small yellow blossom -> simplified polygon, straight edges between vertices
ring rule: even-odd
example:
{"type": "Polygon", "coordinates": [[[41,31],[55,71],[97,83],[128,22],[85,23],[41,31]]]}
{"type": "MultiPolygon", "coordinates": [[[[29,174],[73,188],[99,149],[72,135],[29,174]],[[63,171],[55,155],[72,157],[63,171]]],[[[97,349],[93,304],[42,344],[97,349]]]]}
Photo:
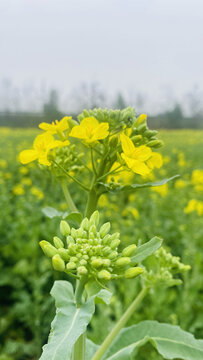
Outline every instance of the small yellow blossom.
{"type": "Polygon", "coordinates": [[[55,140],[53,136],[52,135],[48,133],[43,133],[45,134],[38,135],[35,139],[33,145],[33,149],[27,150],[22,151],[19,156],[20,161],[22,164],[26,164],[33,161],[37,159],[39,163],[45,165],[50,166],[51,164],[47,157],[50,150],[57,147],[61,147],[65,146],[69,144],[69,141],[67,140],[63,142],[58,140],[55,140]]]}
{"type": "Polygon", "coordinates": [[[99,140],[105,139],[109,134],[109,124],[106,122],[99,123],[96,118],[92,117],[87,117],[82,120],[80,124],[73,127],[69,135],[70,136],[84,140],[86,144],[91,144],[96,142],[99,140]]]}
{"type": "Polygon", "coordinates": [[[21,182],[23,185],[31,186],[32,184],[32,180],[30,178],[26,177],[22,179],[21,182]]]}
{"type": "Polygon", "coordinates": [[[138,125],[146,121],[147,121],[147,115],[146,114],[142,114],[138,117],[137,122],[138,125]]]}
{"type": "Polygon", "coordinates": [[[184,213],[188,214],[195,211],[197,212],[199,216],[202,216],[203,214],[203,201],[199,201],[195,199],[191,199],[193,200],[190,200],[186,207],[184,209],[184,213]]]}
{"type": "Polygon", "coordinates": [[[135,219],[139,219],[139,213],[137,209],[132,207],[128,207],[124,209],[122,213],[122,216],[125,217],[129,215],[130,213],[135,219]]]}
{"type": "Polygon", "coordinates": [[[27,167],[23,166],[22,165],[19,169],[19,172],[23,175],[27,175],[29,171],[28,171],[27,167]]]}
{"type": "Polygon", "coordinates": [[[4,159],[0,159],[0,167],[2,168],[6,168],[7,167],[7,163],[4,159]]]}
{"type": "Polygon", "coordinates": [[[25,193],[23,186],[20,184],[18,184],[14,186],[12,190],[13,194],[16,195],[24,195],[25,193]]]}
{"type": "Polygon", "coordinates": [[[202,192],[203,190],[203,170],[197,169],[192,172],[192,175],[191,182],[194,187],[195,190],[199,192],[202,192]]]}
{"type": "Polygon", "coordinates": [[[185,167],[186,165],[185,157],[184,153],[180,152],[178,155],[178,165],[181,167],[185,167]]]}
{"type": "Polygon", "coordinates": [[[56,120],[50,124],[45,122],[41,122],[43,123],[39,124],[39,128],[50,133],[51,134],[55,134],[59,132],[60,133],[64,131],[69,129],[69,128],[68,120],[73,118],[71,117],[67,117],[67,116],[63,118],[60,121],[56,120]]]}
{"type": "Polygon", "coordinates": [[[151,157],[147,160],[147,164],[150,169],[159,168],[163,165],[163,159],[161,154],[157,153],[152,153],[151,157]]]}
{"type": "Polygon", "coordinates": [[[181,179],[180,179],[176,180],[176,181],[174,185],[176,189],[181,189],[186,187],[187,185],[185,181],[181,179]]]}
{"type": "Polygon", "coordinates": [[[35,196],[40,200],[44,198],[44,194],[41,190],[36,187],[33,186],[30,190],[31,194],[35,196]]]}
{"type": "Polygon", "coordinates": [[[165,197],[168,193],[168,184],[164,184],[164,185],[153,187],[152,186],[151,190],[158,193],[163,197],[165,197]]]}
{"type": "Polygon", "coordinates": [[[135,147],[131,139],[122,133],[120,136],[122,147],[123,153],[121,153],[121,156],[125,161],[127,165],[133,172],[141,175],[145,175],[149,173],[150,172],[150,168],[145,163],[152,155],[152,149],[144,145],[138,146],[140,147],[135,147]]]}

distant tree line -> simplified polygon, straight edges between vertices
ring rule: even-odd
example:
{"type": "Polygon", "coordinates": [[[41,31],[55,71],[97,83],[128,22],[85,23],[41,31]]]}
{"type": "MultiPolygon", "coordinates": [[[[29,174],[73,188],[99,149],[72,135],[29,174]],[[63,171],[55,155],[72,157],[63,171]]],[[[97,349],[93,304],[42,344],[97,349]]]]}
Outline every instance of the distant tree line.
{"type": "MultiPolygon", "coordinates": [[[[201,103],[196,93],[192,92],[188,97],[187,102],[190,108],[189,115],[186,115],[180,103],[175,103],[170,110],[166,110],[156,115],[149,116],[150,128],[158,129],[159,128],[177,129],[186,128],[197,128],[195,129],[203,128],[203,112],[201,109],[201,103]]],[[[50,122],[59,119],[67,114],[60,110],[59,97],[57,90],[51,90],[49,94],[48,100],[44,102],[41,112],[34,111],[30,112],[26,111],[10,111],[8,106],[7,110],[0,112],[0,126],[19,127],[37,127],[40,122],[50,122]]],[[[100,89],[97,84],[93,84],[89,87],[83,83],[80,88],[76,90],[73,96],[76,105],[74,111],[68,112],[68,115],[75,117],[85,108],[89,109],[96,107],[105,107],[108,102],[107,96],[100,89]]],[[[129,106],[129,103],[121,93],[118,93],[115,98],[108,107],[118,109],[122,109],[129,106]]],[[[145,99],[142,94],[137,94],[136,98],[130,101],[130,105],[139,109],[144,108],[145,99]]]]}

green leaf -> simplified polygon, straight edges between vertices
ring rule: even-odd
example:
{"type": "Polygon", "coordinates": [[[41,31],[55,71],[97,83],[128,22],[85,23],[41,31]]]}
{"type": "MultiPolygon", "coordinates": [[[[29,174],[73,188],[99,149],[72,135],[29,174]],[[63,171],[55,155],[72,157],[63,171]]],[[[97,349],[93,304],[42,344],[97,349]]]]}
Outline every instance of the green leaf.
{"type": "Polygon", "coordinates": [[[78,308],[76,306],[72,285],[66,281],[56,281],[51,291],[51,295],[55,298],[56,310],[56,314],[51,326],[51,330],[48,342],[43,348],[43,352],[39,360],[71,360],[73,346],[81,334],[85,332],[95,310],[95,298],[101,298],[103,301],[108,302],[110,298],[111,294],[108,290],[103,289],[89,299],[78,308]]]}
{"type": "Polygon", "coordinates": [[[140,184],[134,184],[122,186],[114,185],[113,186],[105,183],[100,182],[98,183],[100,186],[101,191],[105,192],[109,192],[116,193],[122,191],[130,191],[135,190],[140,188],[144,188],[151,187],[159,186],[163,185],[172,180],[178,177],[179,177],[179,175],[175,175],[175,176],[168,178],[155,182],[151,182],[140,184]]]}
{"type": "Polygon", "coordinates": [[[86,343],[85,354],[85,360],[90,360],[96,352],[98,350],[99,346],[99,345],[96,344],[91,341],[92,340],[87,339],[86,343]]]}
{"type": "Polygon", "coordinates": [[[43,214],[49,218],[51,219],[55,217],[62,217],[64,213],[64,212],[59,211],[56,209],[52,207],[46,207],[42,209],[43,214]]]}
{"type": "MultiPolygon", "coordinates": [[[[106,353],[102,358],[102,360],[131,360],[133,355],[137,353],[138,348],[148,342],[150,342],[164,359],[173,359],[196,360],[203,360],[203,340],[196,340],[193,335],[187,332],[183,331],[180,327],[162,323],[155,321],[143,321],[143,322],[121,330],[121,331],[106,353]]],[[[94,347],[92,345],[91,350],[93,351],[94,347]]]]}
{"type": "Polygon", "coordinates": [[[151,239],[151,240],[144,244],[136,248],[134,255],[131,260],[131,263],[134,264],[141,262],[149,256],[153,254],[162,244],[163,240],[157,237],[155,237],[151,239]]]}
{"type": "Polygon", "coordinates": [[[42,209],[42,211],[44,214],[46,216],[51,219],[55,217],[59,217],[63,219],[66,219],[70,224],[71,226],[73,223],[73,227],[76,223],[76,225],[79,225],[81,222],[83,218],[82,214],[78,212],[70,212],[72,213],[59,211],[58,210],[52,207],[46,207],[42,209]]]}

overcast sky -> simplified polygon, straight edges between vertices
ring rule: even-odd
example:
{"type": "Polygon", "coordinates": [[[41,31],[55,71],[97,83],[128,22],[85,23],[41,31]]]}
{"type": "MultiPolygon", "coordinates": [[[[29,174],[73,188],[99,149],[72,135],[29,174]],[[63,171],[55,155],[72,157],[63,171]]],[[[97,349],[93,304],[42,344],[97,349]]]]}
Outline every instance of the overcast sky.
{"type": "Polygon", "coordinates": [[[0,80],[10,78],[16,87],[22,87],[30,83],[37,87],[44,83],[48,87],[55,87],[60,89],[62,93],[67,93],[83,82],[89,83],[96,81],[110,93],[120,90],[125,94],[139,91],[149,96],[156,103],[167,94],[174,93],[177,97],[189,91],[197,84],[203,92],[203,0],[197,0],[0,0],[0,80]]]}

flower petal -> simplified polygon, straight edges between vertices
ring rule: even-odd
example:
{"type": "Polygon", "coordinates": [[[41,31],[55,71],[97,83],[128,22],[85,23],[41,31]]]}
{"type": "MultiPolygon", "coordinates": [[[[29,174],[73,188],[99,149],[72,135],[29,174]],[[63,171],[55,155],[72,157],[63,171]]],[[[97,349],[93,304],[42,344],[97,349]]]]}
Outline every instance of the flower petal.
{"type": "Polygon", "coordinates": [[[37,159],[39,154],[38,153],[36,150],[30,149],[31,150],[26,150],[22,151],[19,155],[19,159],[22,164],[26,164],[33,161],[37,159]]]}
{"type": "Polygon", "coordinates": [[[135,147],[133,143],[129,137],[122,133],[120,136],[121,143],[123,151],[127,156],[131,156],[131,154],[135,151],[135,147]]]}

